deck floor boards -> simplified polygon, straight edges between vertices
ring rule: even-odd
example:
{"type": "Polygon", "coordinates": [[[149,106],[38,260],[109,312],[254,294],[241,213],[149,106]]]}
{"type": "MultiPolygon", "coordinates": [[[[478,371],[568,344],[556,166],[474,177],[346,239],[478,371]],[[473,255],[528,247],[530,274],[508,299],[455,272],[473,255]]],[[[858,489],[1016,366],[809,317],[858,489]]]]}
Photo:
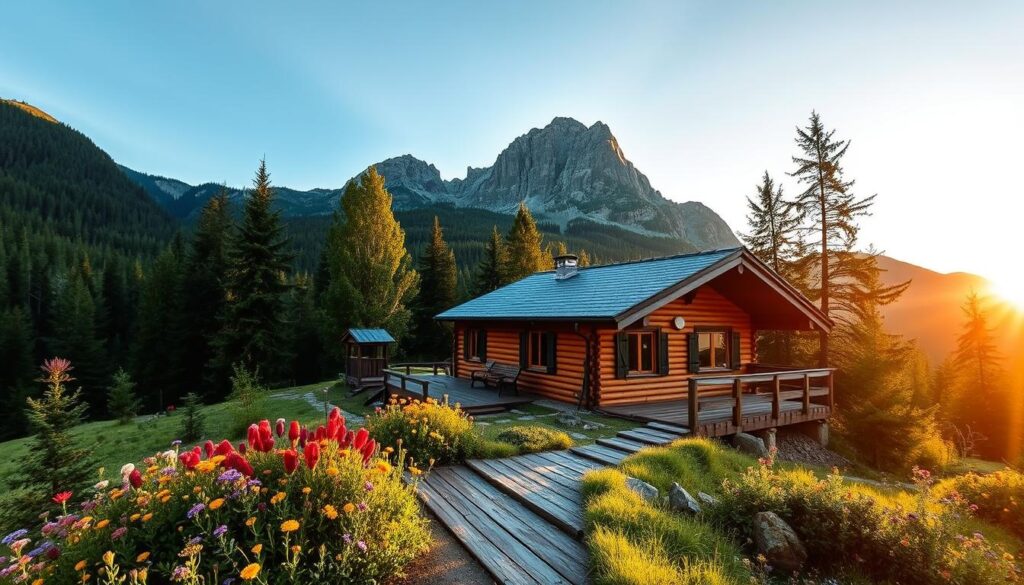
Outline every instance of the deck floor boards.
{"type": "MultiPolygon", "coordinates": [[[[531,403],[541,397],[525,393],[517,394],[506,392],[499,396],[497,390],[479,386],[473,387],[469,380],[445,375],[418,374],[409,377],[428,382],[428,396],[439,401],[447,400],[449,404],[457,403],[467,412],[472,413],[484,411],[488,412],[506,410],[519,405],[531,403]]],[[[407,383],[406,390],[402,390],[397,379],[393,377],[388,379],[387,386],[390,393],[411,398],[422,398],[421,385],[414,383],[407,383]]]]}

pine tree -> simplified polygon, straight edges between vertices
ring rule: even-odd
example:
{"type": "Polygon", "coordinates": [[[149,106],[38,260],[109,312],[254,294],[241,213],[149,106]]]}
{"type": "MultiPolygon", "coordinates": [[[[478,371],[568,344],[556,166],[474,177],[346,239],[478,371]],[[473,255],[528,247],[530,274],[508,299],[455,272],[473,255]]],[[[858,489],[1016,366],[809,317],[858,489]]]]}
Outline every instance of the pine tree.
{"type": "Polygon", "coordinates": [[[186,258],[183,280],[183,321],[189,325],[185,328],[182,361],[185,375],[183,381],[184,387],[195,392],[208,381],[205,396],[214,400],[222,399],[227,394],[227,379],[223,376],[217,378],[217,372],[209,368],[216,354],[214,342],[219,329],[219,319],[224,313],[226,301],[225,283],[227,272],[227,244],[233,228],[226,189],[222,190],[205,204],[198,219],[194,236],[186,258]]]}
{"type": "Polygon", "coordinates": [[[108,362],[96,323],[96,306],[83,276],[77,271],[70,275],[57,292],[53,308],[51,331],[52,335],[47,344],[49,351],[76,363],[76,376],[81,386],[83,399],[91,406],[94,415],[101,416],[106,406],[105,388],[108,375],[108,362]]]}
{"type": "Polygon", "coordinates": [[[506,272],[507,254],[504,241],[497,227],[494,226],[489,240],[486,244],[483,258],[477,268],[474,278],[473,296],[479,296],[495,290],[505,284],[503,276],[506,272]]]}
{"type": "Polygon", "coordinates": [[[327,249],[330,283],[324,302],[331,329],[330,338],[338,339],[346,328],[353,326],[387,328],[396,339],[401,339],[408,330],[411,314],[408,305],[415,297],[419,278],[412,266],[412,260],[405,248],[405,234],[392,211],[392,196],[385,188],[384,178],[372,166],[356,181],[351,181],[346,187],[328,239],[327,249]]]}
{"type": "Polygon", "coordinates": [[[535,221],[525,203],[521,202],[506,240],[507,259],[503,276],[503,281],[507,283],[514,282],[548,267],[549,257],[544,254],[542,248],[542,238],[535,221]]]}
{"type": "Polygon", "coordinates": [[[284,298],[288,288],[285,276],[289,269],[290,257],[287,251],[288,242],[284,235],[279,212],[273,210],[273,192],[265,161],[261,161],[245,204],[242,222],[232,240],[228,251],[226,288],[227,298],[216,343],[218,354],[215,363],[225,373],[235,362],[240,361],[253,369],[258,367],[272,378],[281,375],[289,362],[284,341],[284,298]]]}
{"type": "Polygon", "coordinates": [[[452,341],[452,329],[450,324],[436,321],[433,317],[455,305],[457,298],[457,272],[454,254],[445,241],[439,219],[435,216],[430,240],[420,259],[420,289],[415,305],[415,318],[417,349],[422,356],[438,357],[448,354],[452,341]]]}
{"type": "Polygon", "coordinates": [[[181,441],[190,442],[196,441],[204,436],[205,417],[202,411],[202,403],[199,395],[193,392],[188,392],[184,398],[184,405],[182,411],[182,424],[180,432],[181,441]]]}
{"type": "MultiPolygon", "coordinates": [[[[813,225],[812,230],[816,233],[818,250],[814,259],[819,263],[819,287],[810,287],[811,294],[819,299],[821,310],[838,321],[847,317],[841,313],[864,301],[860,298],[870,292],[874,297],[869,304],[894,302],[909,283],[887,287],[868,286],[867,280],[876,265],[875,254],[860,255],[855,249],[859,229],[857,219],[869,214],[876,195],[858,199],[850,192],[854,184],[853,180],[845,180],[841,164],[849,146],[849,141],[834,139],[835,130],[826,130],[817,112],[812,112],[807,128],[797,128],[797,143],[801,156],[792,159],[798,168],[791,174],[808,187],[797,197],[796,202],[813,225]]],[[[819,335],[820,350],[819,363],[827,365],[829,357],[829,340],[827,332],[821,331],[819,335]]],[[[858,317],[850,316],[851,322],[856,322],[858,317]]]]}
{"type": "Polygon", "coordinates": [[[142,284],[138,308],[138,315],[134,337],[132,366],[133,376],[145,393],[142,397],[144,407],[149,411],[161,411],[169,404],[177,403],[183,392],[182,383],[185,373],[182,359],[184,332],[193,322],[182,320],[182,273],[181,260],[175,253],[173,247],[169,247],[152,264],[142,284]]]}
{"type": "Polygon", "coordinates": [[[28,421],[24,411],[25,400],[29,391],[33,375],[33,332],[26,312],[20,305],[0,312],[0,411],[5,413],[4,423],[0,428],[0,440],[21,436],[28,431],[28,421]]]}
{"type": "Polygon", "coordinates": [[[294,385],[308,384],[323,380],[326,372],[336,370],[326,370],[324,362],[324,343],[319,325],[322,320],[316,302],[316,295],[311,276],[300,274],[295,277],[286,300],[287,345],[291,359],[289,370],[291,380],[294,385]]]}
{"type": "Polygon", "coordinates": [[[126,424],[132,421],[138,411],[140,404],[134,393],[135,384],[128,373],[123,369],[118,369],[113,376],[112,383],[108,390],[108,412],[121,424],[126,424]]]}

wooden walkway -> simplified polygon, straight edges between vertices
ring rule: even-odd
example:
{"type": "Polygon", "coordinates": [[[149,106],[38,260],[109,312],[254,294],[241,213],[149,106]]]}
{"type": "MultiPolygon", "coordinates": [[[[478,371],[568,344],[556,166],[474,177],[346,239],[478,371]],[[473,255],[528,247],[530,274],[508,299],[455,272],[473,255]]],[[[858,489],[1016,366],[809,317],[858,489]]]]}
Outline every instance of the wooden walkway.
{"type": "Polygon", "coordinates": [[[424,394],[439,401],[447,399],[450,404],[459,403],[462,409],[469,414],[481,414],[501,412],[519,405],[530,403],[538,399],[535,395],[504,392],[499,396],[497,390],[490,388],[484,388],[479,384],[472,388],[469,380],[445,375],[419,374],[405,375],[391,374],[386,377],[387,393],[413,398],[424,398],[424,394]]]}
{"type": "Polygon", "coordinates": [[[588,552],[582,541],[584,526],[580,478],[588,471],[619,463],[629,455],[649,446],[666,444],[689,434],[688,429],[675,425],[654,422],[647,425],[620,432],[615,438],[599,439],[596,444],[572,448],[566,451],[553,451],[500,459],[468,461],[466,465],[437,468],[430,472],[420,484],[419,495],[427,507],[499,583],[516,585],[559,584],[580,585],[588,583],[588,552]]]}

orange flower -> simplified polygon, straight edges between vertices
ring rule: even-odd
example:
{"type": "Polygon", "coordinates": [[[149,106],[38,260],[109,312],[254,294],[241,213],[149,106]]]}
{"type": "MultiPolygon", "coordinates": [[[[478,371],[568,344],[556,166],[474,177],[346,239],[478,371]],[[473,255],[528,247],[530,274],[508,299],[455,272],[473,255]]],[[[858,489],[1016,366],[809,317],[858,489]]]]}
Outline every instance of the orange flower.
{"type": "Polygon", "coordinates": [[[346,503],[343,507],[343,511],[347,514],[354,512],[356,508],[355,505],[350,502],[346,503]]]}
{"type": "Polygon", "coordinates": [[[247,581],[252,580],[259,574],[261,567],[258,563],[252,563],[248,565],[241,571],[240,576],[242,579],[247,581]]]}
{"type": "Polygon", "coordinates": [[[248,527],[252,527],[257,519],[254,517],[250,517],[246,519],[245,524],[248,527]]]}
{"type": "Polygon", "coordinates": [[[107,519],[103,519],[98,522],[95,526],[96,530],[102,529],[109,525],[109,520],[107,519]]]}
{"type": "Polygon", "coordinates": [[[336,508],[332,504],[328,504],[323,507],[323,513],[328,519],[333,520],[337,518],[338,512],[336,508]]]}
{"type": "Polygon", "coordinates": [[[139,563],[145,562],[149,557],[151,552],[145,551],[141,553],[136,557],[136,562],[139,563]]]}
{"type": "Polygon", "coordinates": [[[329,476],[333,477],[338,475],[340,470],[336,467],[331,467],[327,468],[326,472],[328,476],[329,476]]]}
{"type": "Polygon", "coordinates": [[[292,519],[290,519],[285,521],[281,524],[280,528],[282,532],[287,533],[293,532],[298,530],[300,526],[299,522],[292,519]]]}
{"type": "Polygon", "coordinates": [[[74,567],[75,571],[83,571],[87,566],[87,562],[83,559],[78,562],[74,567]]]}
{"type": "Polygon", "coordinates": [[[207,505],[210,510],[216,510],[224,504],[225,500],[222,498],[218,498],[213,500],[207,505]]]}
{"type": "Polygon", "coordinates": [[[143,521],[141,522],[147,522],[152,519],[153,515],[152,513],[146,513],[146,514],[142,516],[141,520],[143,521]]]}
{"type": "Polygon", "coordinates": [[[257,556],[261,554],[263,548],[262,544],[259,543],[254,545],[251,549],[252,554],[257,555],[257,556]]]}

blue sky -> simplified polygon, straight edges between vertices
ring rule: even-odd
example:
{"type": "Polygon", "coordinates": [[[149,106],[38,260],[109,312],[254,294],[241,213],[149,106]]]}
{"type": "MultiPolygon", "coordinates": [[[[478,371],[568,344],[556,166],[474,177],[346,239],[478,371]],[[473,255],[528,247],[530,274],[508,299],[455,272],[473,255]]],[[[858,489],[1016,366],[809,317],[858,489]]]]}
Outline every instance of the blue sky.
{"type": "Polygon", "coordinates": [[[295,187],[338,186],[370,163],[407,152],[437,165],[445,179],[464,175],[466,166],[486,166],[515,137],[560,115],[609,123],[627,155],[669,199],[703,201],[739,230],[744,225],[744,200],[766,168],[795,193],[791,178],[794,128],[816,107],[840,136],[854,140],[846,165],[861,194],[879,193],[876,215],[865,222],[864,239],[897,257],[943,271],[968,270],[995,277],[1006,259],[991,249],[1018,249],[1024,194],[1019,179],[1024,127],[1024,4],[1008,2],[801,3],[793,2],[377,2],[373,3],[216,1],[60,3],[37,0],[6,5],[0,27],[0,96],[30,101],[88,135],[123,165],[192,182],[247,183],[260,157],[266,156],[276,183],[295,187]]]}

